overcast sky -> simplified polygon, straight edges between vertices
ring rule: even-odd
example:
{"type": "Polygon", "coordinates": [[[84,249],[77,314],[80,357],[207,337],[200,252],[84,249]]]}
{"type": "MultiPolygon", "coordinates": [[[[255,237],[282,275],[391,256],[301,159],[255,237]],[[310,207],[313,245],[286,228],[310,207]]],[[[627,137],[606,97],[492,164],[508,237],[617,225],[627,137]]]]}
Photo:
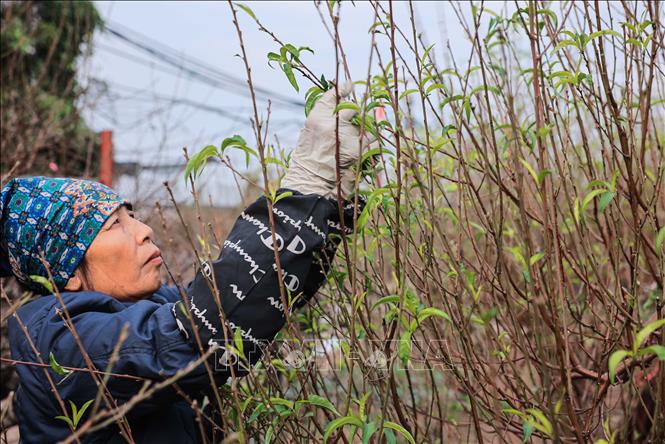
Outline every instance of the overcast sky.
{"type": "MultiPolygon", "coordinates": [[[[246,86],[220,81],[217,85],[205,84],[195,73],[171,66],[109,33],[98,33],[95,38],[94,54],[85,71],[84,77],[105,82],[109,87],[109,99],[96,101],[87,116],[88,123],[96,130],[113,129],[116,161],[137,161],[145,165],[181,163],[183,146],[194,152],[209,144],[219,144],[223,138],[238,133],[251,142],[251,104],[246,86]]],[[[99,11],[109,26],[140,43],[174,52],[180,56],[195,60],[243,80],[246,76],[242,60],[237,55],[240,49],[229,6],[227,2],[96,2],[99,11]]],[[[262,22],[283,41],[299,46],[309,46],[316,53],[303,55],[303,59],[313,72],[334,78],[335,60],[334,47],[313,2],[264,1],[260,2],[245,2],[262,22]]],[[[281,71],[268,67],[266,53],[280,49],[271,37],[261,31],[246,13],[238,11],[239,18],[255,84],[283,97],[303,102],[305,92],[311,85],[300,77],[300,94],[293,89],[281,71]]],[[[434,44],[438,61],[442,62],[448,40],[456,57],[467,57],[470,46],[451,5],[444,2],[416,1],[414,5],[419,29],[424,32],[426,41],[434,44]]],[[[368,3],[356,1],[355,6],[349,2],[342,2],[340,33],[354,79],[366,78],[371,36],[368,30],[374,21],[374,11],[368,3]]],[[[286,148],[292,147],[305,117],[302,108],[280,105],[276,100],[271,114],[272,130],[286,148]]],[[[182,173],[174,169],[144,172],[138,184],[125,178],[117,183],[121,192],[149,194],[165,179],[182,183],[182,173]]],[[[235,203],[230,173],[226,170],[222,175],[210,170],[202,179],[217,204],[235,203]]],[[[406,30],[410,30],[408,2],[394,2],[396,22],[406,30]]],[[[497,11],[510,6],[500,2],[486,2],[486,6],[497,11]]],[[[184,61],[183,65],[198,72],[201,68],[184,61]]],[[[470,6],[462,2],[462,10],[470,17],[470,6]]]]}

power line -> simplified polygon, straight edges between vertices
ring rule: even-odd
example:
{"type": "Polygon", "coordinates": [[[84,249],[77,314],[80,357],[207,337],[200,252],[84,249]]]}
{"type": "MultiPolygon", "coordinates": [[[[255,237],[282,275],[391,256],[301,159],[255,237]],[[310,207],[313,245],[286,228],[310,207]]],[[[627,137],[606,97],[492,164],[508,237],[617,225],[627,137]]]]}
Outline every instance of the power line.
{"type": "Polygon", "coordinates": [[[130,61],[170,75],[177,76],[182,74],[175,69],[170,69],[169,67],[161,65],[160,61],[143,58],[137,56],[113,47],[109,45],[99,44],[95,44],[96,48],[109,52],[114,55],[130,61]]]}
{"type": "MultiPolygon", "coordinates": [[[[196,58],[190,56],[186,56],[179,51],[161,42],[122,25],[116,23],[111,26],[116,27],[116,32],[120,32],[126,35],[133,35],[134,40],[138,39],[143,44],[149,46],[173,60],[180,63],[180,61],[185,60],[190,64],[195,66],[200,71],[204,71],[208,76],[218,77],[222,80],[229,82],[237,86],[242,87],[246,86],[245,80],[234,75],[225,72],[196,58]]],[[[290,101],[291,97],[286,99],[290,101]]],[[[265,90],[269,93],[272,92],[265,90]]]]}
{"type": "MultiPolygon", "coordinates": [[[[149,59],[106,45],[100,45],[101,49],[138,64],[152,68],[173,76],[184,76],[190,79],[246,98],[246,80],[218,69],[192,57],[180,54],[177,50],[121,25],[107,23],[106,29],[109,34],[149,56],[149,59]]],[[[186,98],[172,97],[156,94],[146,90],[93,78],[90,79],[111,86],[114,90],[119,89],[135,94],[135,97],[119,98],[120,100],[151,101],[160,101],[168,105],[181,105],[216,114],[235,122],[247,121],[241,112],[222,108],[186,98]]],[[[300,101],[259,86],[254,87],[257,99],[265,102],[269,100],[276,105],[284,106],[302,113],[304,103],[300,101]]],[[[183,168],[183,162],[168,161],[161,163],[155,163],[153,158],[153,162],[144,164],[139,161],[122,162],[125,169],[132,170],[139,168],[149,170],[174,170],[183,168]]],[[[282,126],[302,123],[301,119],[292,118],[275,121],[271,118],[272,123],[282,126]]],[[[113,101],[113,92],[106,95],[113,101]]]]}
{"type": "MultiPolygon", "coordinates": [[[[176,50],[158,42],[151,44],[145,42],[153,39],[126,28],[123,32],[120,25],[114,24],[107,24],[106,29],[110,34],[148,54],[164,63],[172,66],[188,74],[190,78],[194,79],[211,86],[244,96],[240,89],[246,87],[245,80],[224,72],[191,57],[178,56],[176,50]],[[193,65],[198,69],[187,67],[183,62],[193,65]],[[136,38],[127,34],[135,34],[136,38]]],[[[276,103],[301,109],[305,103],[255,85],[254,89],[258,99],[265,101],[270,100],[276,103]]]]}
{"type": "MultiPolygon", "coordinates": [[[[123,97],[116,95],[112,98],[116,100],[124,100],[144,102],[149,102],[160,101],[175,105],[182,105],[196,108],[203,111],[220,115],[232,121],[239,122],[247,122],[250,117],[243,117],[240,109],[230,110],[184,98],[172,97],[162,95],[150,92],[142,89],[100,79],[92,77],[91,80],[109,85],[114,89],[123,89],[136,95],[133,97],[123,97]],[[136,97],[139,95],[149,95],[150,96],[144,98],[136,97]]],[[[280,125],[299,124],[303,124],[302,119],[292,118],[287,119],[271,119],[272,122],[280,125]]]]}

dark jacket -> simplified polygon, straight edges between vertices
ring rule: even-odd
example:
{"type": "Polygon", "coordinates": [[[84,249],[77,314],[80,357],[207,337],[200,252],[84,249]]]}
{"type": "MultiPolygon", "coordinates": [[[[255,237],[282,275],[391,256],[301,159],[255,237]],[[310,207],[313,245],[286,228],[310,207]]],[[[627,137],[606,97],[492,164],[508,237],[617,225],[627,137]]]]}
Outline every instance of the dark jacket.
{"type": "MultiPolygon", "coordinates": [[[[197,333],[207,351],[209,346],[222,347],[209,359],[219,386],[230,378],[232,361],[224,352],[224,329],[231,345],[236,331],[242,335],[244,352],[251,364],[259,361],[263,349],[258,345],[269,343],[285,323],[285,318],[277,278],[267,202],[263,196],[243,212],[232,229],[217,260],[204,264],[186,290],[187,301],[183,301],[176,287],[162,286],[151,298],[133,303],[124,303],[98,292],[60,293],[82,343],[97,370],[106,371],[123,326],[128,325],[128,333],[110,372],[162,381],[201,356],[196,341],[197,333]],[[210,283],[211,279],[217,287],[226,323],[222,323],[210,283]]],[[[338,204],[316,195],[302,195],[294,191],[292,196],[283,197],[272,207],[285,286],[292,297],[297,296],[291,310],[306,304],[322,284],[340,239],[338,204]]],[[[85,372],[74,372],[64,379],[51,368],[18,364],[20,382],[15,396],[21,439],[25,443],[46,443],[61,440],[72,433],[66,422],[55,417],[64,414],[44,373],[50,373],[71,417],[70,400],[78,407],[97,396],[97,387],[91,375],[85,372]]],[[[24,333],[23,324],[43,362],[48,364],[50,353],[61,366],[88,368],[79,346],[63,320],[60,303],[55,295],[40,297],[19,308],[9,320],[9,337],[13,360],[40,362],[24,333]]],[[[199,429],[193,410],[173,388],[166,388],[134,407],[126,417],[136,443],[200,443],[199,429]]],[[[178,386],[191,398],[201,402],[210,386],[210,377],[202,364],[178,381],[178,386]]],[[[119,406],[136,395],[144,383],[140,381],[111,376],[107,383],[108,390],[119,406]]],[[[116,425],[85,435],[82,442],[121,442],[116,425]]],[[[345,207],[345,222],[350,230],[352,206],[345,207]]],[[[92,405],[79,422],[79,427],[88,419],[92,405]]],[[[236,365],[235,374],[243,375],[243,371],[236,365]]]]}

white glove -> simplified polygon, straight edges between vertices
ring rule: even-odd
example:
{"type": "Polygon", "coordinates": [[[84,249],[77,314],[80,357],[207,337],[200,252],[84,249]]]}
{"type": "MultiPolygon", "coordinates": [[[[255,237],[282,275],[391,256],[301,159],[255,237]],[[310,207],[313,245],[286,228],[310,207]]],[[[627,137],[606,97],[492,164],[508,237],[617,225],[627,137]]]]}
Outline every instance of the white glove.
{"type": "MultiPolygon", "coordinates": [[[[337,193],[337,183],[335,155],[336,143],[336,116],[333,112],[336,106],[334,87],[322,95],[306,119],[305,126],[301,131],[297,146],[292,154],[289,168],[281,183],[281,187],[295,190],[305,194],[315,193],[327,197],[335,197],[337,193]]],[[[366,135],[360,141],[360,128],[352,124],[351,120],[356,113],[353,109],[339,110],[339,136],[340,174],[342,197],[348,197],[354,188],[356,175],[352,166],[356,164],[362,153],[371,141],[366,135]]],[[[353,84],[349,81],[339,89],[340,97],[345,97],[353,90],[353,84]]]]}

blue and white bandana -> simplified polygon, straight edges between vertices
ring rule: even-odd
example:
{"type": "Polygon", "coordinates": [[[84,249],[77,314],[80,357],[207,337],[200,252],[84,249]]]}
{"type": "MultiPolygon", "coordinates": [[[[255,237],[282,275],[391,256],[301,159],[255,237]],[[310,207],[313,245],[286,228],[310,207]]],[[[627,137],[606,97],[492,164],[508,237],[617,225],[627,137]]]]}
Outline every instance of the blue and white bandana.
{"type": "Polygon", "coordinates": [[[34,290],[43,293],[45,289],[33,276],[49,277],[40,257],[42,251],[58,290],[62,290],[74,272],[106,220],[120,205],[129,204],[110,188],[94,181],[66,178],[23,177],[10,180],[2,189],[0,201],[0,276],[14,275],[21,283],[34,290]]]}

